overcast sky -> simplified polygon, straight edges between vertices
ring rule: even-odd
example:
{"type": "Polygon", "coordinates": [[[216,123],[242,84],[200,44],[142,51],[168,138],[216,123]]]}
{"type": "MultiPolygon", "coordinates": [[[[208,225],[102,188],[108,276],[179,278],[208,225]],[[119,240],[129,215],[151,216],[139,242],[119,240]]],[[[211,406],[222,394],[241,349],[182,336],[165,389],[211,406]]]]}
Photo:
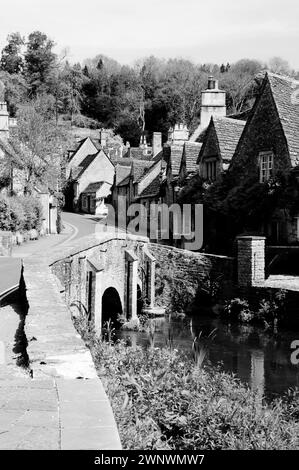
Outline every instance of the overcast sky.
{"type": "Polygon", "coordinates": [[[299,69],[299,55],[298,50],[299,40],[299,0],[134,0],[6,0],[1,0],[1,15],[0,47],[2,48],[9,33],[18,31],[25,35],[35,30],[43,31],[56,42],[58,51],[68,47],[70,61],[80,61],[100,53],[111,56],[122,63],[132,63],[135,59],[152,54],[162,57],[185,57],[201,63],[208,62],[232,62],[245,57],[258,59],[265,61],[274,56],[280,56],[288,60],[293,68],[299,69]]]}

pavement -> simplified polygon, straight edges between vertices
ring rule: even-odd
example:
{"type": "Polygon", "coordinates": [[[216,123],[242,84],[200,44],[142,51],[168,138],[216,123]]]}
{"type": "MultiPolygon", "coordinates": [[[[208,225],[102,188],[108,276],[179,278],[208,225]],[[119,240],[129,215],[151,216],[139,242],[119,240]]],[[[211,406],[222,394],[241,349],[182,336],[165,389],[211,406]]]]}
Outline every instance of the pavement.
{"type": "Polygon", "coordinates": [[[29,309],[24,326],[24,316],[17,302],[2,307],[0,311],[0,449],[32,449],[36,450],[53,449],[122,449],[119,436],[110,404],[101,382],[97,375],[90,353],[81,338],[74,328],[69,312],[59,290],[58,282],[49,267],[48,256],[59,246],[63,250],[63,244],[94,232],[94,220],[66,215],[66,228],[63,234],[44,237],[37,241],[32,241],[14,249],[11,266],[6,260],[1,259],[0,270],[3,287],[7,269],[16,274],[12,282],[19,278],[20,259],[23,259],[27,298],[29,303],[29,309]],[[30,360],[30,369],[22,368],[17,364],[22,358],[21,347],[24,331],[28,342],[27,350],[30,360]]]}

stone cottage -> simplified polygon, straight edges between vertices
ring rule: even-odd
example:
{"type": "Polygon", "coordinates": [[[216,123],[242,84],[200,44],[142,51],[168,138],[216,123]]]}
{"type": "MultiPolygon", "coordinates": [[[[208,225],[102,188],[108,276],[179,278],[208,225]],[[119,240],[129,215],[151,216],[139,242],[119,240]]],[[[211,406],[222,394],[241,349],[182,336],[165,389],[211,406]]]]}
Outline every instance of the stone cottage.
{"type": "MultiPolygon", "coordinates": [[[[84,154],[81,146],[79,150],[81,158],[78,157],[78,151],[72,158],[69,179],[72,186],[73,202],[73,208],[80,211],[100,215],[106,215],[105,199],[111,194],[111,189],[114,179],[115,167],[109,158],[103,150],[99,150],[82,158],[84,154]],[[74,165],[73,158],[75,158],[76,166],[74,165]]],[[[87,145],[90,146],[90,142],[86,141],[83,145],[87,145]]]]}
{"type": "Polygon", "coordinates": [[[241,182],[249,178],[253,181],[268,188],[269,193],[275,191],[287,181],[291,182],[292,190],[284,201],[277,199],[277,209],[272,211],[268,218],[264,220],[259,228],[259,232],[267,236],[270,243],[278,245],[299,243],[299,206],[296,210],[296,202],[299,197],[298,181],[299,177],[299,104],[296,93],[299,88],[299,82],[290,78],[266,72],[262,85],[261,90],[247,121],[231,162],[229,173],[241,182]],[[290,204],[294,205],[290,211],[290,204]]]}

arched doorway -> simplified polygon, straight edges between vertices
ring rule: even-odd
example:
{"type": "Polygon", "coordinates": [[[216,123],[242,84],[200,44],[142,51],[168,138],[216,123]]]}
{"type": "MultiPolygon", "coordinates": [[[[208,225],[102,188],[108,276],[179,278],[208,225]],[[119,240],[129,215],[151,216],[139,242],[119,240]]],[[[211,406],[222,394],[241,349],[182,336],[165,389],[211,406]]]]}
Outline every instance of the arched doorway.
{"type": "Polygon", "coordinates": [[[103,325],[110,320],[114,328],[117,328],[119,325],[118,316],[123,314],[122,306],[119,295],[116,289],[111,287],[106,289],[102,297],[102,325],[103,325]]]}

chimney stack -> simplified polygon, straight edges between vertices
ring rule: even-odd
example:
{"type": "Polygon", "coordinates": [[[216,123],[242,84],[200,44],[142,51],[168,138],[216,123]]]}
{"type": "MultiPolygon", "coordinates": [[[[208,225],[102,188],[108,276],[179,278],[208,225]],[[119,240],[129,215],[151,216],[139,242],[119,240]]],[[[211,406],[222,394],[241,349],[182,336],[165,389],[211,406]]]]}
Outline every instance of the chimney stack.
{"type": "Polygon", "coordinates": [[[168,135],[168,141],[170,144],[179,145],[183,145],[189,138],[189,132],[188,128],[185,124],[181,123],[177,124],[175,124],[174,128],[169,130],[168,135]]]}
{"type": "Polygon", "coordinates": [[[102,147],[106,147],[107,146],[107,142],[108,134],[106,130],[102,129],[100,131],[100,144],[102,147]]]}
{"type": "Polygon", "coordinates": [[[162,133],[160,132],[155,132],[153,133],[152,146],[152,152],[154,158],[162,149],[162,133]]]}
{"type": "Polygon", "coordinates": [[[140,139],[139,148],[143,150],[146,150],[148,146],[147,143],[146,135],[147,134],[143,133],[142,134],[140,137],[140,139]]]}
{"type": "Polygon", "coordinates": [[[213,76],[209,76],[208,81],[208,88],[202,92],[201,97],[201,118],[200,125],[201,129],[206,128],[209,124],[211,117],[226,117],[226,94],[224,90],[219,90],[218,85],[218,81],[213,76]]]}

